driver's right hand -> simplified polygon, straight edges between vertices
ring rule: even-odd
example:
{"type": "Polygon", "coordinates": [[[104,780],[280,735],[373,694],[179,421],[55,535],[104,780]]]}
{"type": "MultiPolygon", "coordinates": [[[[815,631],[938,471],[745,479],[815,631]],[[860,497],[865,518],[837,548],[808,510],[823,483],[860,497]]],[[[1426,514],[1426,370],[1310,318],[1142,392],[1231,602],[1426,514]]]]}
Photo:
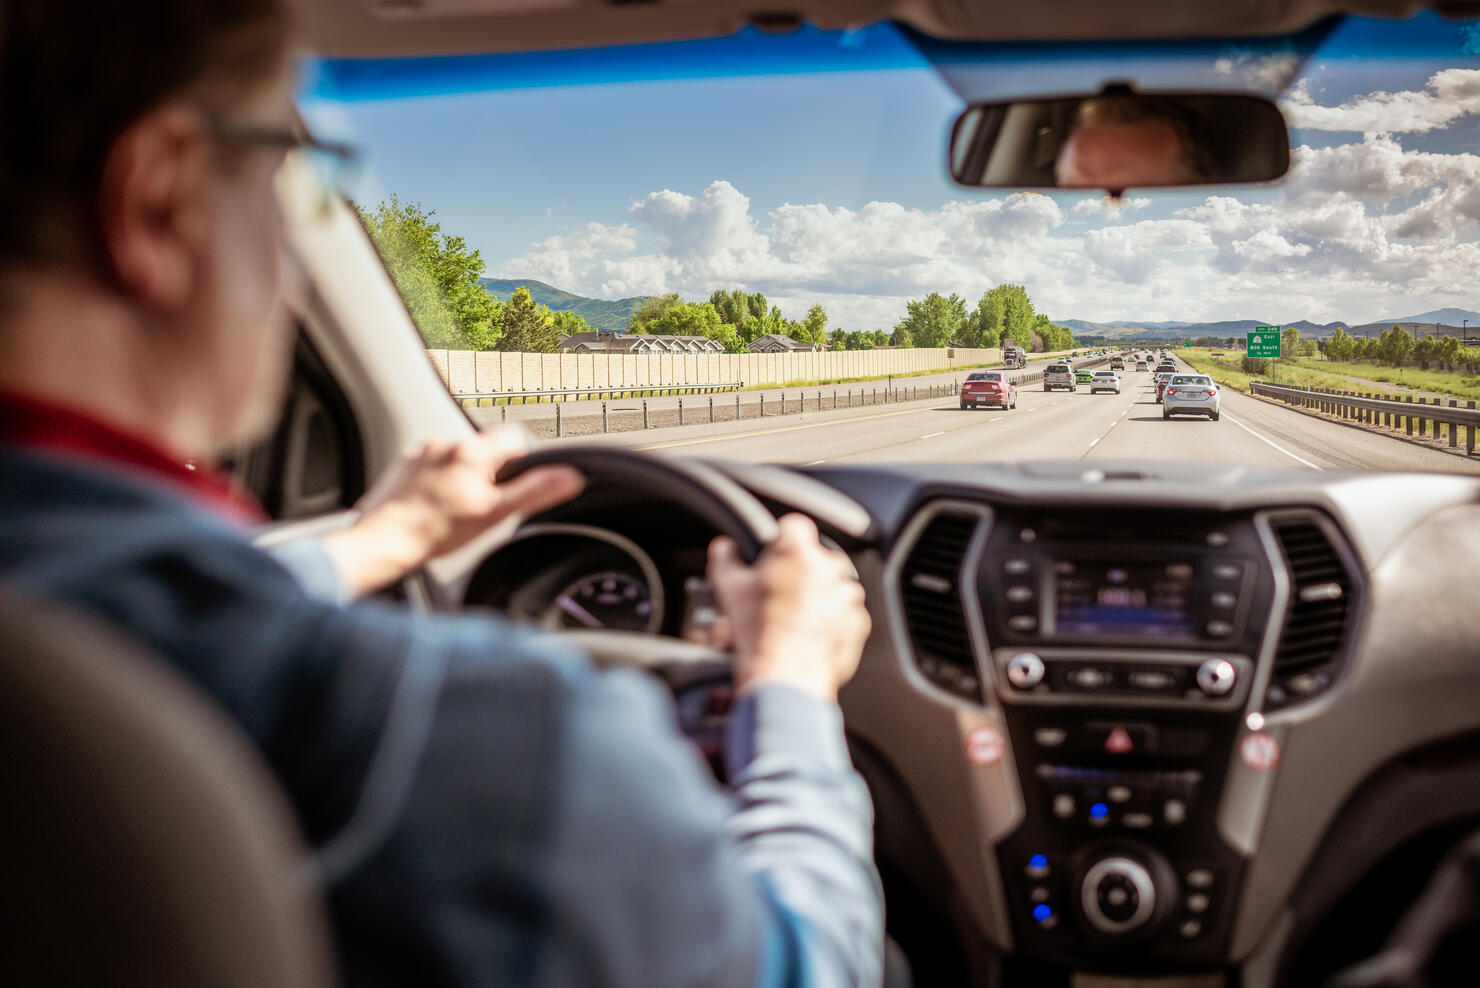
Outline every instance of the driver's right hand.
{"type": "Polygon", "coordinates": [[[732,626],[735,650],[734,676],[737,690],[773,683],[785,684],[828,701],[836,701],[839,689],[855,674],[872,623],[864,605],[864,592],[844,554],[822,546],[815,523],[803,515],[789,515],[779,519],[779,533],[752,566],[742,562],[732,539],[716,538],[709,548],[708,573],[719,607],[732,626]]]}

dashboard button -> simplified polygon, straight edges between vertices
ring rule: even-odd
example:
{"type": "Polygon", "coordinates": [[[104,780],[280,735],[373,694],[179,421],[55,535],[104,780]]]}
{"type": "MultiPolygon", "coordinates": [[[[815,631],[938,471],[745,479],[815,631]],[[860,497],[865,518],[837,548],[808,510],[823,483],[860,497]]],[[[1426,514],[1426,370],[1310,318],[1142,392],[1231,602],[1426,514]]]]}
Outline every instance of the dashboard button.
{"type": "Polygon", "coordinates": [[[1236,668],[1225,659],[1207,659],[1199,667],[1196,674],[1197,684],[1205,694],[1211,697],[1220,697],[1229,693],[1234,687],[1237,675],[1236,668]]]}
{"type": "Polygon", "coordinates": [[[1233,626],[1230,622],[1219,620],[1207,622],[1206,631],[1209,636],[1216,637],[1226,637],[1232,634],[1234,630],[1233,626]]]}
{"type": "Polygon", "coordinates": [[[1241,579],[1243,575],[1243,565],[1239,563],[1220,563],[1213,566],[1213,575],[1217,580],[1232,581],[1241,579]]]}
{"type": "Polygon", "coordinates": [[[1052,727],[1035,728],[1032,736],[1038,746],[1048,748],[1059,748],[1067,738],[1067,732],[1064,728],[1052,727]]]}
{"type": "Polygon", "coordinates": [[[1046,671],[1042,660],[1034,653],[1025,652],[1014,655],[1009,661],[1006,672],[1010,684],[1020,690],[1030,690],[1042,682],[1046,671]]]}
{"type": "Polygon", "coordinates": [[[1188,887],[1196,889],[1209,889],[1214,883],[1214,876],[1211,870],[1204,868],[1197,868],[1189,871],[1186,876],[1186,883],[1188,887]]]}
{"type": "Polygon", "coordinates": [[[1035,592],[1031,587],[1023,586],[1011,586],[1006,589],[1005,594],[1007,600],[1016,603],[1022,603],[1032,601],[1035,596],[1035,592]]]}
{"type": "Polygon", "coordinates": [[[1009,618],[1008,623],[1009,628],[1015,631],[1023,632],[1032,631],[1036,629],[1038,625],[1038,621],[1036,617],[1029,615],[1018,615],[1009,618]]]}
{"type": "Polygon", "coordinates": [[[1038,853],[1031,855],[1025,868],[1026,875],[1031,879],[1039,879],[1046,878],[1050,873],[1050,868],[1047,857],[1043,854],[1038,853]]]}
{"type": "Polygon", "coordinates": [[[1171,670],[1135,670],[1128,673],[1126,680],[1128,685],[1134,689],[1152,692],[1159,692],[1175,689],[1178,684],[1178,676],[1171,670]]]}
{"type": "Polygon", "coordinates": [[[1085,747],[1094,752],[1121,756],[1151,753],[1156,750],[1156,733],[1154,728],[1147,724],[1127,723],[1090,722],[1085,728],[1085,747]]]}
{"type": "Polygon", "coordinates": [[[1053,798],[1052,809],[1054,816],[1060,819],[1070,819],[1075,815],[1076,803],[1074,796],[1067,793],[1060,793],[1053,798]]]}
{"type": "Polygon", "coordinates": [[[1004,563],[1004,571],[1009,574],[1018,575],[1029,573],[1032,569],[1032,565],[1030,560],[1023,558],[1009,558],[1004,563]]]}
{"type": "Polygon", "coordinates": [[[1126,803],[1130,801],[1133,795],[1132,791],[1128,786],[1120,785],[1111,785],[1106,791],[1106,795],[1108,800],[1113,803],[1126,803]]]}
{"type": "Polygon", "coordinates": [[[1076,689],[1088,691],[1093,691],[1103,689],[1111,683],[1112,677],[1109,672],[1092,666],[1087,666],[1070,670],[1066,678],[1069,684],[1076,689]]]}
{"type": "Polygon", "coordinates": [[[1050,889],[1044,886],[1035,886],[1030,891],[1029,896],[1030,902],[1036,904],[1047,903],[1051,897],[1051,893],[1050,889]]]}
{"type": "Polygon", "coordinates": [[[1195,893],[1188,896],[1186,900],[1186,906],[1189,912],[1200,914],[1206,912],[1210,904],[1210,900],[1208,896],[1202,893],[1195,893]]]}
{"type": "Polygon", "coordinates": [[[1151,827],[1154,821],[1150,814],[1138,812],[1125,814],[1121,821],[1124,826],[1133,829],[1147,829],[1151,827]]]}
{"type": "Polygon", "coordinates": [[[1193,919],[1189,919],[1182,923],[1178,929],[1179,936],[1188,940],[1194,939],[1202,933],[1202,925],[1200,921],[1193,919]]]}
{"type": "Polygon", "coordinates": [[[1185,822],[1187,815],[1187,804],[1181,799],[1174,798],[1166,800],[1163,806],[1163,821],[1169,826],[1179,826],[1185,822]]]}
{"type": "Polygon", "coordinates": [[[1217,591],[1211,595],[1211,601],[1214,607],[1219,609],[1230,610],[1236,606],[1237,602],[1237,596],[1233,593],[1226,591],[1217,591]]]}

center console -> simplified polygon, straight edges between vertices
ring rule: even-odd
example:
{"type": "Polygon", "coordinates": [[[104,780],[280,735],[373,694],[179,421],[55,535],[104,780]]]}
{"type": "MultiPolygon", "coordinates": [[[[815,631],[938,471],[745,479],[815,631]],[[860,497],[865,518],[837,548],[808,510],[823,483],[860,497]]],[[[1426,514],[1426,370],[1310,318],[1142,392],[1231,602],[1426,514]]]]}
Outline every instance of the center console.
{"type": "Polygon", "coordinates": [[[1023,823],[995,847],[1019,953],[1099,970],[1212,967],[1225,958],[1243,859],[1220,835],[1217,808],[1266,637],[1278,596],[1270,559],[1252,515],[1160,516],[1132,511],[1103,516],[1005,509],[994,516],[975,564],[975,594],[990,650],[990,688],[1000,701],[1025,803],[1023,823]]]}

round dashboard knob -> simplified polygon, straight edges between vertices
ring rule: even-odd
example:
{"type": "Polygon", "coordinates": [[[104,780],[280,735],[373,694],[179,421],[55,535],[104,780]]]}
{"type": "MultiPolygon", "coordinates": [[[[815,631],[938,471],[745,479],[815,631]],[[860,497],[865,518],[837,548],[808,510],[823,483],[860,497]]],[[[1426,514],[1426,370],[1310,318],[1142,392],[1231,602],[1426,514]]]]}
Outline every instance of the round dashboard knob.
{"type": "Polygon", "coordinates": [[[1230,692],[1234,687],[1237,675],[1235,667],[1228,660],[1211,658],[1204,661],[1197,670],[1196,677],[1198,685],[1207,696],[1220,697],[1230,692]]]}
{"type": "Polygon", "coordinates": [[[1087,920],[1100,932],[1108,934],[1123,934],[1132,932],[1149,922],[1155,907],[1156,893],[1151,874],[1139,863],[1127,857],[1110,857],[1097,862],[1086,873],[1081,886],[1081,906],[1087,920]]]}
{"type": "Polygon", "coordinates": [[[1032,653],[1019,653],[1012,657],[1007,666],[1007,677],[1012,686],[1020,690],[1029,690],[1040,684],[1045,676],[1045,667],[1040,657],[1032,653]]]}

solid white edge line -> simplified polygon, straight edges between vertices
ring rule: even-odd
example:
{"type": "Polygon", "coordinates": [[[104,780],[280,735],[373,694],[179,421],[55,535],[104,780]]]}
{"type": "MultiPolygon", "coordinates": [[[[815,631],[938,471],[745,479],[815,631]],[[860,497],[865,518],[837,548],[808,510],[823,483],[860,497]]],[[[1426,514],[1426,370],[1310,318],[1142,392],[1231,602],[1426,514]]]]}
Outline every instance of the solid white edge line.
{"type": "Polygon", "coordinates": [[[804,466],[816,465],[828,462],[824,459],[818,459],[805,464],[804,466]]]}
{"type": "Polygon", "coordinates": [[[925,439],[937,437],[945,434],[946,433],[942,431],[926,435],[920,437],[920,439],[925,439]]]}
{"type": "Polygon", "coordinates": [[[1089,444],[1091,448],[1101,440],[1098,438],[1092,440],[1089,444]]]}
{"type": "Polygon", "coordinates": [[[1273,448],[1300,463],[1314,470],[1323,471],[1323,468],[1288,450],[1244,424],[1237,419],[1225,412],[1221,412],[1221,417],[1227,417],[1232,423],[1273,448]]]}

